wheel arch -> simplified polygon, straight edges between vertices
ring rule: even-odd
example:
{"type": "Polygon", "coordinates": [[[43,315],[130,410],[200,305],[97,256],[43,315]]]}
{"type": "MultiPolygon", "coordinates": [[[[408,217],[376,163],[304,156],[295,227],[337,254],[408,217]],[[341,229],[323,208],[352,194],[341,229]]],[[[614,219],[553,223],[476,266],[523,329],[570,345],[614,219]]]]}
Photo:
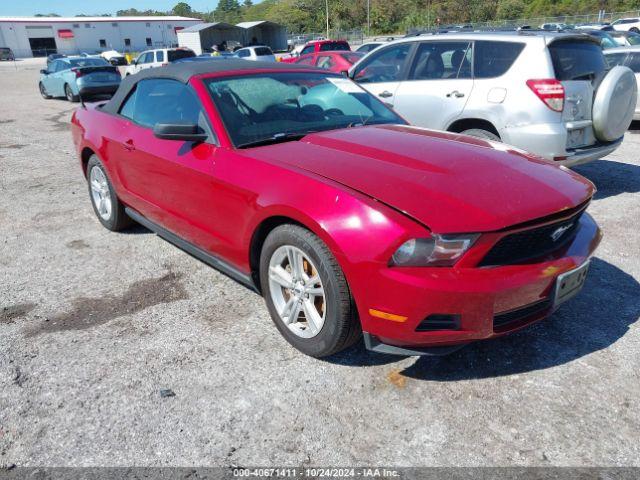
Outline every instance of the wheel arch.
{"type": "Polygon", "coordinates": [[[87,167],[89,160],[93,154],[97,155],[97,153],[90,147],[86,146],[82,149],[81,154],[81,158],[82,170],[85,177],[86,179],[87,175],[87,167]]]}
{"type": "Polygon", "coordinates": [[[262,248],[267,237],[273,230],[282,225],[289,224],[299,226],[313,233],[329,247],[346,276],[345,267],[343,263],[343,253],[339,247],[326,230],[320,225],[310,218],[300,212],[286,211],[288,212],[271,212],[263,217],[252,230],[249,242],[249,264],[252,279],[260,292],[260,259],[262,248]]]}
{"type": "Polygon", "coordinates": [[[501,135],[493,124],[493,123],[488,120],[480,118],[466,118],[462,119],[459,119],[450,124],[446,131],[460,133],[466,130],[475,128],[480,129],[486,130],[492,133],[501,138],[501,135]]]}

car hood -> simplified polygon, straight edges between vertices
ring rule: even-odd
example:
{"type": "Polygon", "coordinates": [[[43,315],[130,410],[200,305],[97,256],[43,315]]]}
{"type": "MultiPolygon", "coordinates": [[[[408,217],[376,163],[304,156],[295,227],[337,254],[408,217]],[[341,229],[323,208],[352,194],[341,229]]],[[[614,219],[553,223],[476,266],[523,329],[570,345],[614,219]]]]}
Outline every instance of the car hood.
{"type": "Polygon", "coordinates": [[[311,134],[298,141],[247,149],[244,153],[257,159],[287,164],[332,180],[384,203],[406,214],[438,233],[483,232],[497,230],[546,216],[577,206],[590,198],[594,191],[593,184],[581,176],[544,160],[531,157],[514,147],[462,135],[398,125],[358,127],[311,134]]]}

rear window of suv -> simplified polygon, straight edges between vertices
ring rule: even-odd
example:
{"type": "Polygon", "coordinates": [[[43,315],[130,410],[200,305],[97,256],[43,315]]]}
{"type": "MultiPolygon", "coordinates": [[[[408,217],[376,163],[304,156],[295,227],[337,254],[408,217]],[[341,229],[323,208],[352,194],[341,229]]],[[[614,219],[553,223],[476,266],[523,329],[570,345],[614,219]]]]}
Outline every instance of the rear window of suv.
{"type": "Polygon", "coordinates": [[[474,74],[475,78],[491,78],[498,77],[504,74],[509,70],[524,48],[524,44],[516,42],[488,41],[475,41],[474,74]]]}
{"type": "Polygon", "coordinates": [[[320,45],[320,51],[349,51],[350,49],[348,43],[344,42],[336,41],[338,42],[330,42],[324,43],[320,45]]]}
{"type": "Polygon", "coordinates": [[[169,50],[168,53],[168,62],[172,62],[179,59],[195,57],[196,56],[194,52],[190,50],[169,50]]]}
{"type": "Polygon", "coordinates": [[[606,62],[600,46],[596,43],[585,41],[558,41],[551,44],[549,48],[557,80],[563,81],[570,80],[588,80],[604,72],[607,68],[606,62]]]}
{"type": "Polygon", "coordinates": [[[257,56],[268,56],[273,55],[272,51],[267,47],[257,47],[259,48],[255,48],[256,57],[257,56]]]}

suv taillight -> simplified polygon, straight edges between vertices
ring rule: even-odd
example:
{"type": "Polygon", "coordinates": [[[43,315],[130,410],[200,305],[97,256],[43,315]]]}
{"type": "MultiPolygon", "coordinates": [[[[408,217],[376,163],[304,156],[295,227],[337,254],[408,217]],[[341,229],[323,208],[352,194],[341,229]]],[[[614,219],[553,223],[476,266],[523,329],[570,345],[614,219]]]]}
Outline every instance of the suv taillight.
{"type": "Polygon", "coordinates": [[[561,82],[555,79],[531,79],[526,82],[527,86],[552,110],[559,112],[563,111],[565,95],[565,91],[561,82]]]}

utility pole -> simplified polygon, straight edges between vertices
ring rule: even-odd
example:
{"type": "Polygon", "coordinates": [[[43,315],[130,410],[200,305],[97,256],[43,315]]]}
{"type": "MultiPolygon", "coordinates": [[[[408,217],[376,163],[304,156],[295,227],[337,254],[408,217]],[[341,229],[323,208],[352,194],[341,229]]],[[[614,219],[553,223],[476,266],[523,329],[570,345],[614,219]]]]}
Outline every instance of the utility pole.
{"type": "Polygon", "coordinates": [[[326,37],[328,40],[330,35],[329,32],[329,5],[328,0],[325,0],[326,6],[326,37]]]}
{"type": "Polygon", "coordinates": [[[371,27],[370,18],[370,0],[367,0],[367,36],[370,37],[370,25],[371,27]]]}

